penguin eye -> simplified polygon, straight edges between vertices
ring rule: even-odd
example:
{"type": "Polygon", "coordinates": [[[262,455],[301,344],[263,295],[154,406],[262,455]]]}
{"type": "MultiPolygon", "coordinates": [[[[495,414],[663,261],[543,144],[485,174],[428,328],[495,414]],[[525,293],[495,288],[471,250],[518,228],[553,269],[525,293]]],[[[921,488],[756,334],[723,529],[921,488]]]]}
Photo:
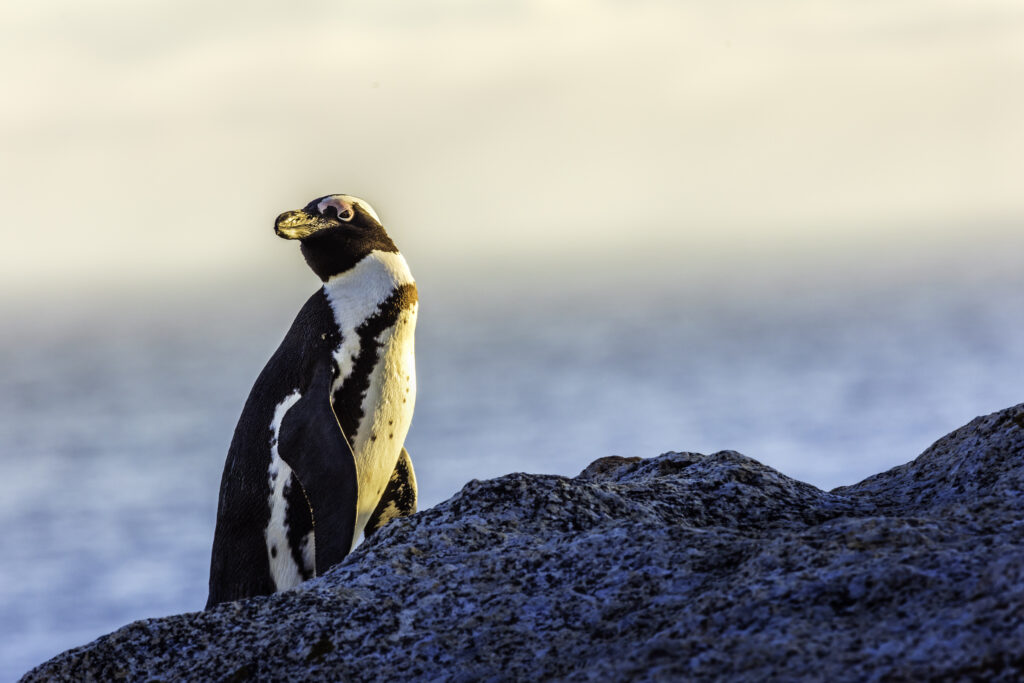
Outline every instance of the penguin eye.
{"type": "Polygon", "coordinates": [[[317,210],[320,215],[324,217],[330,218],[333,211],[333,217],[339,220],[347,222],[352,220],[356,214],[350,205],[335,198],[329,198],[320,202],[317,206],[317,210]]]}

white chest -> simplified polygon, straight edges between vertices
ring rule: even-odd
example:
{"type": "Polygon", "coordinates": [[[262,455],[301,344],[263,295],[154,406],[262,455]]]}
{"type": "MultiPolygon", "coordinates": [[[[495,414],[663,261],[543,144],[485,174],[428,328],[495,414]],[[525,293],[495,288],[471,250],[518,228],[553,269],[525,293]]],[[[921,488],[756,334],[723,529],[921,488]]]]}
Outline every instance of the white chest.
{"type": "Polygon", "coordinates": [[[414,283],[403,257],[394,253],[373,252],[351,270],[327,283],[325,289],[343,340],[333,354],[339,371],[331,393],[348,390],[347,383],[362,385],[358,425],[351,434],[346,434],[353,452],[357,474],[358,496],[353,543],[357,540],[380,499],[394,469],[411,423],[416,393],[414,338],[417,310],[415,303],[401,310],[393,320],[371,339],[358,331],[400,287],[414,283]],[[374,358],[368,379],[355,376],[357,360],[364,359],[368,352],[374,358]]]}

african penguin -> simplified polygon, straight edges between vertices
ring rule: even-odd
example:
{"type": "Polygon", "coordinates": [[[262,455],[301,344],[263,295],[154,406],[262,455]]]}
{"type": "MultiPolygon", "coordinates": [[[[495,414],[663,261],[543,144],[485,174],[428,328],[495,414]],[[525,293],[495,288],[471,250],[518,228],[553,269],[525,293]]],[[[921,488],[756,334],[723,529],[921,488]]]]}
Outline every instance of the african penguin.
{"type": "Polygon", "coordinates": [[[403,444],[411,422],[415,398],[414,335],[418,304],[416,285],[405,261],[368,202],[346,195],[329,195],[314,200],[301,210],[285,212],[276,218],[275,233],[284,239],[299,240],[302,255],[324,286],[309,298],[253,386],[235,430],[222,477],[211,563],[207,608],[219,603],[284,590],[325,571],[348,555],[361,533],[368,536],[393,517],[410,514],[416,510],[416,484],[412,463],[403,444]]]}

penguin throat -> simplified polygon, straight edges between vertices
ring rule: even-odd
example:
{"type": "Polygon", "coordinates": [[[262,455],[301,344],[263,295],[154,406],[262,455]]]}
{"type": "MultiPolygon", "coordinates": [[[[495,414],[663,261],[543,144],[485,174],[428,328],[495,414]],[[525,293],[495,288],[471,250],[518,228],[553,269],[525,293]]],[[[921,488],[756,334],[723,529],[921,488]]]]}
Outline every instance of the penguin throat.
{"type": "Polygon", "coordinates": [[[322,288],[332,309],[337,326],[343,335],[348,331],[353,331],[368,318],[400,287],[414,284],[414,279],[403,256],[398,252],[372,251],[350,269],[327,280],[322,288]]]}
{"type": "Polygon", "coordinates": [[[357,239],[340,230],[326,229],[314,233],[309,237],[301,241],[300,250],[312,271],[325,283],[348,272],[374,252],[383,252],[398,253],[398,249],[390,239],[382,230],[377,234],[363,236],[357,239]]]}

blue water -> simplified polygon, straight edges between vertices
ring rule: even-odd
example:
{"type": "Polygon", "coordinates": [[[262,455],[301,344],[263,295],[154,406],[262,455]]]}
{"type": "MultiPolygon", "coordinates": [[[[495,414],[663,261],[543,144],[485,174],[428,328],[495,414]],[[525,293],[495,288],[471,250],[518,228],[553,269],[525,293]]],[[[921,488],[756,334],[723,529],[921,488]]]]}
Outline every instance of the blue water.
{"type": "MultiPolygon", "coordinates": [[[[552,283],[500,280],[436,283],[421,276],[421,319],[418,335],[419,398],[408,446],[416,465],[423,507],[446,499],[468,480],[518,471],[575,474],[595,458],[610,454],[652,456],[665,451],[735,449],[822,488],[846,484],[911,459],[937,438],[974,417],[1024,400],[1024,280],[925,278],[891,285],[858,281],[737,286],[735,273],[717,278],[639,278],[624,287],[593,279],[545,289],[552,283]]],[[[204,603],[219,478],[231,432],[250,385],[312,287],[307,280],[281,288],[266,282],[232,294],[220,287],[163,292],[135,299],[79,294],[63,307],[12,305],[0,344],[0,521],[0,680],[10,680],[66,648],[81,645],[132,620],[200,609],[204,603]]]]}

